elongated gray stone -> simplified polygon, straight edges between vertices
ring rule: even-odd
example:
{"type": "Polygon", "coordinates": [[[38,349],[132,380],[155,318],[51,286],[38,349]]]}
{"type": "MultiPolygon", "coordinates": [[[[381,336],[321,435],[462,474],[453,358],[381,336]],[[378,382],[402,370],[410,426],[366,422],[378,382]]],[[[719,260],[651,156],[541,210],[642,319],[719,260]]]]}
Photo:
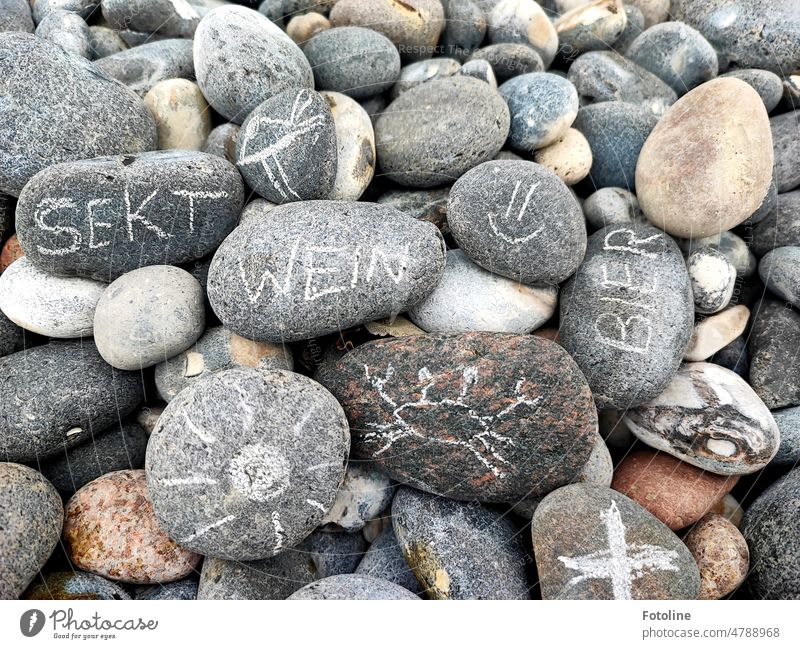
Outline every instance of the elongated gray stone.
{"type": "Polygon", "coordinates": [[[137,45],[98,60],[96,65],[107,75],[121,82],[142,97],[159,82],[168,79],[177,78],[192,79],[195,73],[192,55],[192,41],[188,39],[165,39],[137,45]]]}
{"type": "Polygon", "coordinates": [[[168,36],[191,37],[196,29],[201,17],[196,8],[186,0],[102,0],[101,6],[103,15],[110,25],[117,29],[130,29],[147,33],[157,32],[168,36]]]}

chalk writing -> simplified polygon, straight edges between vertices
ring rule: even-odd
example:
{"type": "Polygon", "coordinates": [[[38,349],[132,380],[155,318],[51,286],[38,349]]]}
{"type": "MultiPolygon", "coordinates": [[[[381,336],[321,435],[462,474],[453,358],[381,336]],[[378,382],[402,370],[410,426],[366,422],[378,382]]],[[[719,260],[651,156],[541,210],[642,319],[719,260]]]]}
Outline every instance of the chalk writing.
{"type": "Polygon", "coordinates": [[[489,223],[492,230],[497,236],[508,243],[514,245],[528,241],[539,235],[545,229],[543,225],[526,234],[511,234],[525,229],[532,224],[522,221],[534,192],[538,188],[538,183],[533,183],[521,201],[519,208],[515,210],[518,194],[523,181],[517,181],[510,200],[502,220],[498,223],[497,214],[492,210],[489,215],[489,223]]]}

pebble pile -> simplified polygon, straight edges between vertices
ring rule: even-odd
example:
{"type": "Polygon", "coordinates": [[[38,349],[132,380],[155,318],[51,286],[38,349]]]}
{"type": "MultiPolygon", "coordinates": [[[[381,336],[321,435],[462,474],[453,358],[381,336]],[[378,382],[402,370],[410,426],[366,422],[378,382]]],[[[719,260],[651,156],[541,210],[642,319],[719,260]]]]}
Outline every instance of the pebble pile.
{"type": "Polygon", "coordinates": [[[0,0],[0,599],[695,599],[800,598],[800,11],[795,0],[241,0],[0,0]]]}

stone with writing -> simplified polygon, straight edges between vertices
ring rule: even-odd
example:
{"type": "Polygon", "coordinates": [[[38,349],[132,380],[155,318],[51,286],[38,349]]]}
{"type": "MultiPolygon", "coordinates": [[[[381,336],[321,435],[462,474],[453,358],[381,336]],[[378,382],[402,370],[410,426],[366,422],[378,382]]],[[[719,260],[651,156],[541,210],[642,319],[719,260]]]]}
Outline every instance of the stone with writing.
{"type": "Polygon", "coordinates": [[[303,201],[280,206],[236,229],[218,249],[209,271],[208,294],[214,311],[225,326],[240,335],[253,340],[279,342],[307,339],[403,312],[429,294],[441,278],[445,262],[444,243],[436,226],[409,217],[389,207],[368,203],[325,201],[303,201]]]}
{"type": "Polygon", "coordinates": [[[607,226],[590,236],[586,257],[578,271],[562,290],[560,305],[560,343],[573,357],[586,376],[598,406],[604,408],[612,407],[624,410],[652,399],[665,388],[678,368],[692,334],[694,312],[689,279],[683,259],[675,242],[662,232],[643,224],[632,223],[607,226]]]}
{"type": "Polygon", "coordinates": [[[354,573],[373,576],[391,581],[418,595],[423,591],[423,587],[416,578],[404,555],[403,550],[398,541],[391,522],[379,534],[372,542],[354,573]]]}
{"type": "Polygon", "coordinates": [[[61,499],[55,489],[38,471],[23,465],[10,462],[0,462],[0,485],[3,495],[0,505],[0,555],[3,559],[0,563],[0,600],[17,599],[42,569],[58,543],[62,528],[63,510],[61,499]]]}
{"type": "Polygon", "coordinates": [[[765,298],[754,310],[753,321],[748,341],[750,360],[749,383],[768,408],[773,409],[800,405],[800,364],[796,363],[795,355],[800,346],[800,313],[784,303],[765,298]]]}
{"type": "Polygon", "coordinates": [[[663,392],[649,402],[627,411],[624,421],[633,434],[651,447],[661,450],[702,469],[721,475],[739,475],[753,473],[767,465],[777,452],[780,441],[779,429],[766,405],[742,378],[730,370],[711,363],[687,363],[677,373],[663,392]]]}
{"type": "Polygon", "coordinates": [[[104,430],[135,410],[142,398],[141,377],[137,374],[115,370],[104,361],[91,340],[84,340],[51,342],[0,358],[0,375],[3,379],[0,389],[0,456],[12,461],[29,462],[48,457],[91,438],[93,432],[104,430]]]}
{"type": "Polygon", "coordinates": [[[166,36],[191,37],[196,29],[201,17],[197,8],[187,0],[102,0],[102,13],[109,25],[119,30],[128,29],[148,33],[156,32],[166,36]]]}
{"type": "Polygon", "coordinates": [[[448,600],[490,599],[495,600],[527,600],[529,596],[526,574],[527,557],[519,531],[501,513],[475,502],[465,503],[429,494],[404,486],[398,490],[392,506],[392,521],[394,532],[407,562],[429,599],[448,600]]]}
{"type": "Polygon", "coordinates": [[[359,574],[341,574],[313,582],[296,591],[287,599],[294,600],[418,600],[417,595],[394,583],[383,579],[359,574]]]}
{"type": "Polygon", "coordinates": [[[323,380],[342,405],[353,430],[353,457],[377,462],[394,479],[422,490],[456,499],[489,502],[512,502],[525,496],[543,494],[570,481],[590,457],[598,424],[591,394],[582,374],[560,346],[540,337],[481,332],[449,335],[429,334],[371,341],[344,355],[331,370],[325,372],[323,380]]]}
{"type": "Polygon", "coordinates": [[[0,95],[15,98],[0,105],[0,139],[5,143],[0,152],[0,191],[17,197],[26,182],[40,170],[57,163],[119,153],[134,153],[155,148],[156,132],[153,117],[140,98],[111,79],[82,57],[68,52],[54,43],[23,32],[7,32],[0,35],[0,95]]]}
{"type": "Polygon", "coordinates": [[[483,47],[475,51],[468,57],[467,62],[478,60],[485,60],[490,64],[498,82],[501,82],[522,74],[544,71],[545,67],[539,53],[531,46],[521,43],[498,43],[483,47]]]}
{"type": "Polygon", "coordinates": [[[287,202],[328,198],[332,192],[337,170],[337,136],[332,112],[324,97],[310,89],[289,89],[266,100],[250,113],[243,123],[236,142],[236,164],[250,187],[267,200],[279,204],[287,202]]]}
{"type": "Polygon", "coordinates": [[[344,531],[350,533],[360,531],[368,521],[377,517],[389,507],[395,494],[395,484],[379,467],[372,463],[351,462],[348,466],[343,484],[339,488],[335,501],[323,520],[326,529],[344,531]]]}
{"type": "Polygon", "coordinates": [[[452,187],[448,202],[448,223],[452,234],[459,246],[473,261],[487,270],[527,285],[557,284],[565,280],[576,271],[584,256],[587,238],[585,220],[574,195],[555,173],[539,164],[520,160],[498,160],[484,163],[467,172],[452,187]]]}
{"type": "Polygon", "coordinates": [[[181,38],[149,41],[97,60],[97,67],[110,77],[117,80],[139,95],[143,97],[158,83],[165,80],[178,78],[187,79],[194,79],[195,73],[192,51],[192,40],[181,38]]]}
{"type": "Polygon", "coordinates": [[[122,585],[98,575],[73,569],[68,571],[51,572],[38,577],[25,592],[21,599],[30,600],[119,600],[131,600],[130,595],[122,585]]]}
{"type": "Polygon", "coordinates": [[[194,151],[164,151],[91,159],[51,166],[36,175],[25,187],[17,207],[17,233],[21,246],[32,263],[44,271],[61,275],[74,275],[109,282],[134,269],[155,264],[178,264],[199,259],[214,250],[235,226],[244,201],[243,183],[235,167],[218,156],[194,151]]]}
{"type": "Polygon", "coordinates": [[[684,541],[697,562],[701,577],[701,585],[699,599],[706,600],[721,599],[736,590],[744,580],[749,570],[749,549],[746,541],[737,527],[724,517],[716,514],[707,514],[687,534],[684,541]]]}
{"type": "Polygon", "coordinates": [[[146,464],[149,491],[161,527],[182,546],[207,556],[242,561],[270,558],[300,543],[319,525],[331,507],[344,476],[350,441],[348,424],[342,409],[331,394],[311,379],[288,371],[233,368],[207,376],[184,390],[168,404],[149,440],[146,464]]]}
{"type": "Polygon", "coordinates": [[[759,276],[770,291],[795,307],[800,309],[800,246],[786,246],[773,249],[762,258],[759,263],[759,276]]]}
{"type": "Polygon", "coordinates": [[[291,88],[313,88],[314,82],[312,68],[300,49],[285,32],[259,12],[240,6],[227,4],[215,8],[204,15],[195,33],[194,42],[194,63],[198,83],[209,104],[224,118],[239,124],[260,104],[274,95],[291,88]]]}
{"type": "Polygon", "coordinates": [[[557,489],[544,498],[536,510],[532,523],[533,546],[543,600],[640,600],[697,599],[701,581],[697,564],[687,548],[669,528],[637,503],[613,489],[587,484],[574,484],[557,489]]]}

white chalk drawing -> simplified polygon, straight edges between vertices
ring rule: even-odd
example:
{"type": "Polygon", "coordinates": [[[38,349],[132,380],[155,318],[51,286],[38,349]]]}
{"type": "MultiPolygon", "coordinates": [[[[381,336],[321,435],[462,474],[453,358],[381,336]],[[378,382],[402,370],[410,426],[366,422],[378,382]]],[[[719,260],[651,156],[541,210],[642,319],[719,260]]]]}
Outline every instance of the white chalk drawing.
{"type": "Polygon", "coordinates": [[[207,445],[214,444],[217,440],[213,435],[203,430],[193,422],[185,410],[182,414],[184,421],[188,429],[198,438],[207,445]]]}
{"type": "Polygon", "coordinates": [[[90,200],[87,204],[86,209],[89,235],[89,239],[88,243],[89,249],[97,249],[105,247],[111,244],[110,240],[96,242],[96,230],[98,228],[107,230],[112,228],[111,223],[95,220],[94,208],[106,205],[111,202],[112,199],[104,198],[90,200]]]}
{"type": "Polygon", "coordinates": [[[649,250],[642,247],[662,239],[662,234],[658,233],[642,239],[637,238],[636,234],[633,230],[626,228],[620,228],[609,232],[605,235],[603,250],[608,251],[613,251],[626,252],[651,258],[657,257],[660,253],[649,250]],[[616,238],[622,240],[615,244],[611,240],[616,238]],[[624,235],[622,238],[618,235],[624,235]]]}
{"type": "Polygon", "coordinates": [[[649,348],[653,330],[651,320],[645,316],[639,315],[634,315],[624,319],[617,314],[609,313],[604,313],[599,315],[595,323],[595,328],[598,340],[612,347],[625,351],[641,355],[645,354],[649,348]],[[639,323],[643,326],[637,331],[631,326],[635,323],[639,323]],[[629,342],[635,338],[639,340],[639,345],[629,342]],[[612,332],[616,335],[611,336],[612,332]]]}
{"type": "Polygon", "coordinates": [[[248,273],[245,267],[243,258],[238,260],[239,275],[248,298],[251,304],[257,304],[261,298],[268,281],[272,284],[273,291],[279,295],[285,296],[289,294],[290,290],[293,271],[298,250],[301,241],[297,239],[290,250],[289,257],[282,284],[269,268],[265,267],[262,273],[258,285],[253,288],[250,284],[247,277],[248,273]]]}
{"type": "Polygon", "coordinates": [[[632,600],[632,583],[648,572],[659,571],[678,572],[679,568],[676,562],[679,558],[677,552],[650,544],[628,544],[626,540],[626,529],[621,517],[616,501],[612,499],[611,505],[607,511],[599,512],[605,526],[608,545],[608,549],[573,557],[558,556],[558,558],[566,567],[579,573],[568,582],[569,587],[588,580],[597,579],[611,580],[614,599],[623,600],[632,600]]]}
{"type": "Polygon", "coordinates": [[[62,256],[76,252],[80,249],[82,241],[82,234],[76,227],[57,225],[48,225],[44,220],[52,213],[62,209],[75,209],[76,203],[68,198],[48,198],[41,201],[37,206],[34,213],[34,221],[38,228],[56,235],[66,235],[72,238],[72,244],[66,247],[51,249],[37,244],[37,248],[41,254],[52,256],[62,256]]]}
{"type": "Polygon", "coordinates": [[[124,194],[124,200],[126,211],[126,216],[125,221],[129,242],[134,242],[133,225],[134,222],[139,222],[145,229],[154,233],[158,238],[164,240],[171,236],[161,228],[151,222],[141,214],[142,209],[146,207],[153,199],[159,191],[157,190],[152,191],[139,205],[134,212],[131,211],[131,201],[128,187],[126,183],[124,194]]]}
{"type": "Polygon", "coordinates": [[[315,500],[311,499],[306,499],[306,503],[319,510],[324,514],[327,513],[325,508],[322,504],[315,500]]]}
{"type": "Polygon", "coordinates": [[[215,485],[219,482],[215,479],[203,476],[189,476],[184,478],[173,478],[160,480],[160,484],[164,486],[179,486],[202,485],[215,485]]]}
{"type": "Polygon", "coordinates": [[[281,522],[280,512],[274,510],[271,515],[271,519],[275,534],[276,542],[273,548],[273,553],[276,554],[283,549],[286,537],[285,530],[281,522]]]}
{"type": "Polygon", "coordinates": [[[195,207],[195,201],[200,199],[211,200],[228,197],[228,192],[222,191],[213,192],[203,191],[177,190],[170,193],[176,196],[188,198],[188,213],[189,231],[194,233],[195,207]]]}
{"type": "Polygon", "coordinates": [[[179,540],[179,543],[184,544],[204,535],[210,531],[219,528],[236,519],[236,515],[228,515],[197,530],[192,534],[179,540]]]}
{"type": "Polygon", "coordinates": [[[295,147],[297,142],[313,134],[312,145],[320,136],[319,128],[325,124],[325,117],[322,113],[308,116],[306,112],[313,100],[309,91],[301,90],[295,100],[288,119],[271,117],[264,115],[254,116],[248,123],[242,142],[241,156],[236,163],[240,165],[260,164],[273,187],[284,200],[301,200],[301,196],[293,188],[281,162],[281,155],[295,147]],[[269,130],[277,130],[280,135],[270,145],[255,151],[251,151],[253,139],[265,125],[269,130]]]}
{"type": "Polygon", "coordinates": [[[275,499],[285,492],[290,487],[291,465],[287,458],[273,447],[260,444],[252,444],[243,447],[231,458],[228,468],[228,475],[234,488],[251,500],[258,502],[265,502],[275,499]]]}
{"type": "MultiPolygon", "coordinates": [[[[417,438],[433,444],[463,447],[472,453],[476,460],[498,478],[506,477],[502,467],[511,464],[503,455],[504,449],[516,446],[511,438],[497,433],[494,429],[501,420],[518,408],[525,406],[535,408],[543,401],[542,395],[531,400],[522,393],[527,378],[523,377],[516,382],[511,402],[498,412],[476,411],[469,403],[470,392],[479,380],[478,369],[473,366],[461,366],[455,369],[461,371],[461,385],[456,397],[433,399],[428,395],[437,385],[437,379],[426,366],[418,370],[418,378],[422,385],[419,396],[416,400],[400,403],[391,397],[387,386],[394,377],[395,369],[390,363],[382,376],[372,373],[365,363],[364,369],[366,379],[392,411],[391,423],[368,423],[369,432],[364,435],[364,440],[380,446],[373,453],[373,457],[378,457],[391,448],[396,441],[408,438],[417,438]],[[411,420],[416,412],[425,412],[434,409],[450,410],[454,414],[459,413],[471,427],[477,427],[479,432],[473,434],[466,432],[463,439],[434,436],[417,430],[411,420]]],[[[447,390],[448,386],[439,386],[447,390]]]]}
{"type": "Polygon", "coordinates": [[[505,229],[519,228],[530,201],[534,192],[538,187],[538,183],[533,183],[527,192],[518,210],[514,210],[515,205],[519,191],[523,181],[516,182],[509,204],[504,215],[502,223],[498,223],[497,219],[497,215],[493,210],[489,215],[489,224],[494,234],[503,240],[513,245],[526,242],[538,236],[543,230],[545,226],[541,226],[528,234],[513,236],[503,231],[505,229]],[[516,218],[513,217],[516,212],[516,218]]]}

